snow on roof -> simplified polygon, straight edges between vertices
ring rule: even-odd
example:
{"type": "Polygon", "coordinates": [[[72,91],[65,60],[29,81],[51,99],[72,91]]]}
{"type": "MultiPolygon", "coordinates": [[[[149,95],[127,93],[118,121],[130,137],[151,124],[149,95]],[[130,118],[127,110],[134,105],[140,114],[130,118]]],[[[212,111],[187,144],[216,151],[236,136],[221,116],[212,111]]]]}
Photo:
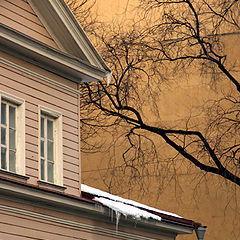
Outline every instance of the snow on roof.
{"type": "Polygon", "coordinates": [[[140,209],[136,207],[129,205],[128,204],[112,200],[101,197],[100,198],[96,197],[92,200],[99,202],[113,210],[117,213],[117,212],[120,213],[125,216],[130,216],[137,220],[141,220],[141,218],[145,218],[146,219],[151,218],[156,220],[161,221],[161,217],[156,215],[140,209]]]}
{"type": "Polygon", "coordinates": [[[81,184],[82,191],[91,194],[95,196],[96,197],[92,200],[99,202],[105,206],[106,206],[115,211],[117,216],[117,213],[121,213],[125,216],[130,216],[138,220],[142,218],[146,219],[151,218],[156,220],[161,221],[161,217],[152,213],[149,213],[147,210],[153,211],[154,212],[171,216],[179,218],[183,218],[173,213],[168,212],[164,211],[154,208],[148,206],[137,202],[132,200],[127,199],[108,193],[92,187],[88,186],[84,184],[81,184]]]}

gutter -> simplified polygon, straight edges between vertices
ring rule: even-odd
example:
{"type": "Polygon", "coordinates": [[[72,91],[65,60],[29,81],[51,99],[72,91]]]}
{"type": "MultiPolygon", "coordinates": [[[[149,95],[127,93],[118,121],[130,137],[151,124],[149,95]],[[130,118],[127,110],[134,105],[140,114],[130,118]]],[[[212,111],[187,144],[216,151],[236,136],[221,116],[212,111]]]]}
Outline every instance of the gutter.
{"type": "Polygon", "coordinates": [[[206,230],[207,227],[205,226],[199,226],[196,230],[195,228],[195,232],[197,236],[198,240],[203,240],[204,238],[204,237],[206,230]]]}

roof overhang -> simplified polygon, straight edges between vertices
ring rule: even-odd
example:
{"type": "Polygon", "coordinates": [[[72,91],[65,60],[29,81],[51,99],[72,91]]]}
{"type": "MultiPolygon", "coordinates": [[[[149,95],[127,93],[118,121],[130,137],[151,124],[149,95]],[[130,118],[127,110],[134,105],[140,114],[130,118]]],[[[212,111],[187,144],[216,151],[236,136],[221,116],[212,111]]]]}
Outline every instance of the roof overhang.
{"type": "MultiPolygon", "coordinates": [[[[59,192],[44,188],[34,186],[27,183],[23,181],[19,182],[15,180],[8,181],[6,178],[0,177],[0,184],[1,198],[7,199],[11,199],[13,201],[39,206],[43,208],[50,208],[56,211],[63,211],[72,214],[80,216],[105,222],[110,224],[114,224],[111,219],[112,219],[110,209],[104,206],[102,206],[91,200],[80,197],[74,197],[70,195],[65,194],[60,191],[59,192]]],[[[175,236],[179,234],[190,234],[194,231],[193,227],[182,226],[177,224],[171,224],[163,222],[151,220],[142,220],[137,222],[133,219],[123,219],[119,222],[119,226],[124,226],[144,231],[158,234],[162,234],[168,236],[175,236]]],[[[112,231],[112,234],[121,234],[121,231],[117,232],[112,231]]]]}
{"type": "Polygon", "coordinates": [[[89,62],[90,64],[103,69],[110,72],[110,70],[101,57],[93,45],[67,5],[64,0],[27,0],[43,24],[59,47],[64,51],[72,55],[89,62]]]}
{"type": "Polygon", "coordinates": [[[30,5],[37,15],[53,39],[62,51],[67,53],[79,59],[81,59],[90,65],[105,72],[105,75],[110,74],[111,71],[104,61],[101,56],[91,42],[81,26],[78,22],[73,14],[64,0],[27,0],[30,5]]]}
{"type": "Polygon", "coordinates": [[[0,24],[0,49],[33,64],[52,72],[72,81],[78,83],[82,81],[93,81],[102,80],[109,72],[108,70],[102,69],[95,66],[78,58],[53,48],[41,42],[23,34],[3,24],[0,24]]]}

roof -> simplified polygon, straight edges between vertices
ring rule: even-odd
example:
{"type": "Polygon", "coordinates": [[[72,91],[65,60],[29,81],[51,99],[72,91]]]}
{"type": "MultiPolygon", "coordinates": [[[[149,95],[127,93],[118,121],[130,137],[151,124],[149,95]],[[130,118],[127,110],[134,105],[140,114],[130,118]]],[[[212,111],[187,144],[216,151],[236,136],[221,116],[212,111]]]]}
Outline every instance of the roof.
{"type": "Polygon", "coordinates": [[[81,27],[68,7],[64,0],[27,0],[30,5],[37,15],[51,36],[60,48],[59,50],[49,46],[25,34],[19,32],[3,24],[0,24],[0,41],[1,49],[9,53],[22,59],[70,80],[78,83],[81,81],[94,81],[101,80],[112,72],[105,63],[81,27]]]}
{"type": "Polygon", "coordinates": [[[125,226],[136,229],[157,234],[162,233],[169,234],[175,236],[179,234],[192,234],[193,230],[201,229],[201,224],[183,218],[175,214],[159,210],[134,201],[125,199],[82,184],[82,189],[81,196],[77,196],[64,193],[64,187],[62,187],[40,181],[38,181],[38,185],[34,185],[27,183],[28,177],[4,171],[0,171],[0,189],[2,194],[1,196],[14,201],[25,201],[43,207],[51,208],[57,211],[74,212],[74,214],[91,219],[97,219],[100,221],[110,224],[116,224],[116,229],[121,226],[125,226]],[[120,217],[124,214],[124,218],[120,217]]]}
{"type": "Polygon", "coordinates": [[[125,216],[130,217],[136,220],[148,219],[152,219],[157,221],[161,221],[161,222],[174,224],[187,227],[194,229],[198,228],[201,224],[193,221],[185,219],[177,214],[161,210],[147,206],[138,202],[127,199],[114,195],[108,193],[92,187],[86,186],[88,185],[81,184],[82,196],[84,198],[92,201],[96,204],[106,206],[104,207],[110,208],[118,214],[119,213],[125,216]]]}

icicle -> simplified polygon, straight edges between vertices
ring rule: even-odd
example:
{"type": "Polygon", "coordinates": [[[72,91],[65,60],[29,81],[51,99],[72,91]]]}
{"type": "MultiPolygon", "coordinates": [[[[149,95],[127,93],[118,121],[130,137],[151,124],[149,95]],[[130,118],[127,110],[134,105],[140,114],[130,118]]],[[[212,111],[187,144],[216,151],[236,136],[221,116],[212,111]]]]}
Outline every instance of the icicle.
{"type": "Polygon", "coordinates": [[[116,231],[118,231],[119,220],[120,220],[121,213],[115,210],[116,216],[116,231]]]}
{"type": "Polygon", "coordinates": [[[112,72],[111,72],[107,74],[107,86],[109,86],[111,80],[112,72]]]}
{"type": "Polygon", "coordinates": [[[111,211],[111,220],[113,223],[113,219],[114,215],[113,216],[114,212],[112,208],[110,211],[111,211]]]}

